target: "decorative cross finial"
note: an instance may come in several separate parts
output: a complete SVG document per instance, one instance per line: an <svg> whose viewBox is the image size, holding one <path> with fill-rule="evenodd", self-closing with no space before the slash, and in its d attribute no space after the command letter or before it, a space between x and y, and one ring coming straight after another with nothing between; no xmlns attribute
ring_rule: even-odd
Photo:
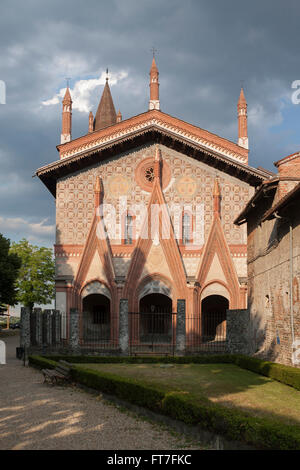
<svg viewBox="0 0 300 470"><path fill-rule="evenodd" d="M241 84L241 88L244 88L244 84L245 80L243 79L244 80L240 80Z"/></svg>
<svg viewBox="0 0 300 470"><path fill-rule="evenodd" d="M106 70L106 80L107 82L109 77L108 76L108 67Z"/></svg>
<svg viewBox="0 0 300 470"><path fill-rule="evenodd" d="M153 56L154 59L155 56L156 51L157 53L157 48L156 50L153 46L150 50L152 52Z"/></svg>
<svg viewBox="0 0 300 470"><path fill-rule="evenodd" d="M67 88L69 88L69 83L71 79L71 77L66 77L65 79L67 83Z"/></svg>

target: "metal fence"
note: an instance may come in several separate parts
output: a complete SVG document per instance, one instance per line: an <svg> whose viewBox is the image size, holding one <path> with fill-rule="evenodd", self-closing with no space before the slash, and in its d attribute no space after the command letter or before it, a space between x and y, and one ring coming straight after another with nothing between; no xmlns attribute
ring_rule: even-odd
<svg viewBox="0 0 300 470"><path fill-rule="evenodd" d="M105 312L83 312L80 314L79 325L79 345L84 349L88 349L100 351L119 349L118 333L119 329L119 324L118 315L114 314L108 314Z"/></svg>
<svg viewBox="0 0 300 470"><path fill-rule="evenodd" d="M155 354L160 355L176 355L176 335L177 313L147 312L130 312L128 316L128 325L129 355ZM119 315L102 312L84 312L79 314L78 332L76 333L78 349L83 353L91 353L116 354L120 352L119 335ZM186 314L185 327L186 333L184 354L219 353L226 353L226 312L205 312L200 316ZM46 351L66 351L72 349L70 333L70 314L60 314L58 311L33 312L30 317L30 346L41 348Z"/></svg>
<svg viewBox="0 0 300 470"><path fill-rule="evenodd" d="M201 317L199 316L186 316L186 353L222 353L226 352L226 312L209 312L207 313L202 313Z"/></svg>
<svg viewBox="0 0 300 470"><path fill-rule="evenodd" d="M176 313L150 313L139 312L137 313L129 313L129 351L130 355L135 355L148 353L157 354L175 355L176 351ZM201 316L186 315L186 341L185 354L208 353L222 353L226 352L226 314L223 312L210 312Z"/></svg>
<svg viewBox="0 0 300 470"><path fill-rule="evenodd" d="M158 313L140 312L134 313L132 312L128 314L129 332L129 351L130 355L134 355L142 353L170 354L174 355L176 343L176 313Z"/></svg>

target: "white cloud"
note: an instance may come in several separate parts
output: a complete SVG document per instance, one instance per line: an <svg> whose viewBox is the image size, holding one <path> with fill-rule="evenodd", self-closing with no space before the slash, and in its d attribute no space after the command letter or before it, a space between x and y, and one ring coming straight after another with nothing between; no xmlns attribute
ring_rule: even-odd
<svg viewBox="0 0 300 470"><path fill-rule="evenodd" d="M107 73L103 72L99 78L80 80L76 81L73 88L70 91L73 103L73 109L82 112L86 113L90 111L93 106L90 100L93 90L100 86L105 84L106 74ZM58 93L48 100L42 101L42 105L46 106L50 106L55 105L61 102L65 94L66 88L61 88ZM114 85L120 81L128 76L128 73L124 71L109 74L109 84Z"/></svg>
<svg viewBox="0 0 300 470"><path fill-rule="evenodd" d="M29 222L29 221L20 217L12 218L8 218L0 217L0 232L9 237L11 237L12 233L15 240L19 240L22 238L27 238L31 242L50 245L53 243L55 231L55 225L47 224L48 219L43 219L36 223Z"/></svg>

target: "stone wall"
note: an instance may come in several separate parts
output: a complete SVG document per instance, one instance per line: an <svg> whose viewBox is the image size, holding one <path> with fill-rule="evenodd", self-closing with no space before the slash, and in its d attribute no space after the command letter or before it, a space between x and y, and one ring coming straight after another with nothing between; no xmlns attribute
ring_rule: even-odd
<svg viewBox="0 0 300 470"><path fill-rule="evenodd" d="M292 337L292 322L293 324L295 340L300 340L300 298L299 294L300 278L300 214L297 205L292 208L288 219L274 219L266 221L259 225L254 218L248 224L248 280L250 316L254 346L254 352L260 357L289 365L294 365L292 359L293 350ZM293 258L291 264L290 253L290 231L289 220L292 220ZM291 299L292 303L293 323L291 313Z"/></svg>
<svg viewBox="0 0 300 470"><path fill-rule="evenodd" d="M227 349L229 353L234 354L243 354L247 355L251 353L253 349L253 344L251 335L250 314L249 309L237 309L235 310L227 310L226 323L226 327Z"/></svg>

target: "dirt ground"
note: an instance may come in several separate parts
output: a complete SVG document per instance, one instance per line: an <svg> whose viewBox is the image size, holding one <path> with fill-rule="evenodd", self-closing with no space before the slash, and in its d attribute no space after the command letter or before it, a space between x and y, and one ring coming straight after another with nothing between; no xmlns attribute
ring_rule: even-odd
<svg viewBox="0 0 300 470"><path fill-rule="evenodd" d="M163 426L143 420L132 413L122 411L115 406L103 401L101 397L92 395L70 386L52 386L43 383L43 377L40 371L28 367L24 367L22 361L16 359L16 348L19 344L19 336L3 338L7 348L7 365L0 365L0 450L17 450L21 449L34 450L128 450L148 450L203 449L200 443L195 443Z"/></svg>

